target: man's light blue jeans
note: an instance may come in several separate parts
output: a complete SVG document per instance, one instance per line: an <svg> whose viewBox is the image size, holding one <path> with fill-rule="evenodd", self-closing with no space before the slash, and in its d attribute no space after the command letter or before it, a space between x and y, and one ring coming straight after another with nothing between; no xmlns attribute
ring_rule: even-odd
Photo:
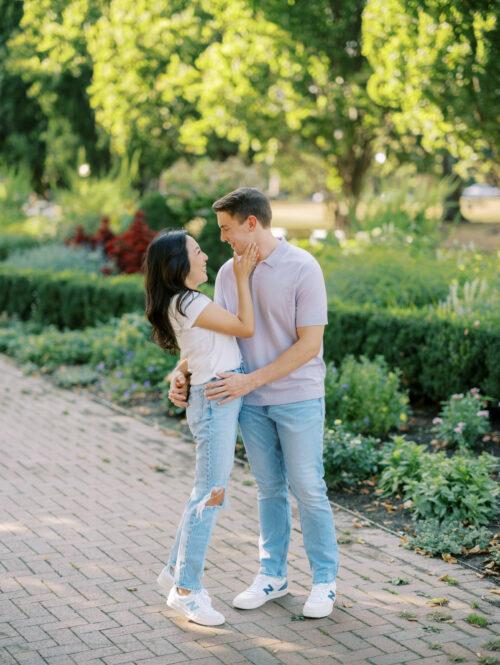
<svg viewBox="0 0 500 665"><path fill-rule="evenodd" d="M260 524L259 554L260 558L260 574L282 578L287 576L287 559L291 527L291 511L288 488L297 499L305 549L313 575L313 584L333 582L336 578L339 558L332 510L327 496L322 455L325 406L322 398L282 405L254 406L243 404L239 421L248 458L258 485L258 500Z"/></svg>
<svg viewBox="0 0 500 665"><path fill-rule="evenodd" d="M213 492L223 489L225 494L233 465L238 418L241 407L242 399L238 398L224 405L208 400L204 393L207 384L191 386L187 411L187 420L196 444L196 465L194 486L177 531L167 567L177 587L198 591L202 589L201 579L203 574L206 553L217 514L226 501L226 495L220 505L207 505Z"/></svg>

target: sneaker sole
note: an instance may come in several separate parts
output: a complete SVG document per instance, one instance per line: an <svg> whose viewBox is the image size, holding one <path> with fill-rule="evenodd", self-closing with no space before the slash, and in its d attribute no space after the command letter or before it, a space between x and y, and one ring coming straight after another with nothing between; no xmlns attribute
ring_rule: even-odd
<svg viewBox="0 0 500 665"><path fill-rule="evenodd" d="M233 601L233 606L237 609L256 609L261 606L270 601L283 597L289 593L288 588L283 590L274 592L274 593L268 595L264 600L260 601L259 600L251 601L246 602L244 601L237 603L235 598Z"/></svg>
<svg viewBox="0 0 500 665"><path fill-rule="evenodd" d="M191 613L187 611L183 605L177 605L175 602L167 600L167 606L177 611L194 623L201 625L208 626L214 626L221 625L225 623L225 617L222 621L220 620L212 620L214 621L207 620L203 620L196 617Z"/></svg>
<svg viewBox="0 0 500 665"><path fill-rule="evenodd" d="M330 615L333 611L334 606L332 605L331 609L323 611L319 610L311 610L309 611L303 610L303 616L307 618L312 618L316 619L320 618L324 618Z"/></svg>

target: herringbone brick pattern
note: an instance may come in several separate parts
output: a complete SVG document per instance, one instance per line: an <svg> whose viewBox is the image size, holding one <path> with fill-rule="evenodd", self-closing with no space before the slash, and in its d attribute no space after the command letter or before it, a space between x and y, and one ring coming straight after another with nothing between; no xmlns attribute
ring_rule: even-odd
<svg viewBox="0 0 500 665"><path fill-rule="evenodd" d="M255 611L237 611L231 607L232 596L252 580L256 567L258 529L255 486L248 468L234 467L229 509L221 513L207 562L205 584L228 621L222 628L205 628L191 624L168 609L154 582L167 555L184 502L190 492L194 457L193 446L174 433L162 431L73 392L61 391L42 378L26 377L8 360L0 357L0 664L117 664L164 665L193 662L199 665L250 663L257 665L390 664L414 663L421 665L455 662L476 663L498 628L491 583L460 567L425 558L400 548L396 538L375 528L354 529L352 515L340 510L335 513L339 535L350 529L353 543L342 546L338 604L330 618L304 621L300 615L310 581L296 516L290 553L290 595ZM429 597L447 596L452 622L437 622L430 617ZM473 627L464 621L474 602L491 623L485 630ZM448 572L460 583L452 588L438 578ZM410 579L408 586L392 586L390 580L399 577Z"/></svg>

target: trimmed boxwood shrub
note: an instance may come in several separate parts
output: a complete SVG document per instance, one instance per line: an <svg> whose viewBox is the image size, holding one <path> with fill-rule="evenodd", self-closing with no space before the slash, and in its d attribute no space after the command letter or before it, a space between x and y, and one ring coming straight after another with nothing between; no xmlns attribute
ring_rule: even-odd
<svg viewBox="0 0 500 665"><path fill-rule="evenodd" d="M105 321L114 316L118 317L127 312L144 310L144 296L143 279L139 276L128 276L106 277L68 272L54 274L44 271L6 269L0 267L0 311L16 316L23 320L31 320L55 325L61 328L81 328Z"/></svg>
<svg viewBox="0 0 500 665"><path fill-rule="evenodd" d="M490 325L478 328L428 312L396 310L379 310L340 303L331 303L329 313L329 324L326 329L324 342L325 360L339 364L346 355L365 356L372 358L382 354L390 366L401 370L403 385L409 389L412 397L426 397L436 401L446 399L453 393L464 392L473 386L479 387L482 392L496 399L500 394L500 331Z"/></svg>
<svg viewBox="0 0 500 665"><path fill-rule="evenodd" d="M3 232L0 235L0 261L4 261L8 256L14 252L33 248L39 246L41 243L36 237L30 234Z"/></svg>
<svg viewBox="0 0 500 665"><path fill-rule="evenodd" d="M497 399L500 395L500 332L490 324L477 328L427 312L396 310L376 310L367 306L347 305L343 303L331 303L324 342L325 360L339 364L346 355L374 357L384 355L389 367L401 369L402 384L409 389L412 397L426 397L436 401L447 399L453 393L465 392L472 387L479 387L482 393ZM127 312L144 310L143 280L141 276L100 277L69 273L51 274L47 272L23 270L9 270L0 267L0 310L25 320L29 319L64 328L82 328Z"/></svg>

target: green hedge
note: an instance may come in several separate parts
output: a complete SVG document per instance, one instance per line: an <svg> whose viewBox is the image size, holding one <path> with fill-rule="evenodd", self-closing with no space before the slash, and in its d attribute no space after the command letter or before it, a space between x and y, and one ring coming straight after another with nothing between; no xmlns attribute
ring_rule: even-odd
<svg viewBox="0 0 500 665"><path fill-rule="evenodd" d="M10 254L16 251L28 249L35 247L41 244L37 238L29 234L1 232L0 235L0 261L4 261Z"/></svg>
<svg viewBox="0 0 500 665"><path fill-rule="evenodd" d="M484 393L497 399L500 395L500 330L490 327L477 328L421 311L416 310L411 312L382 310L330 303L329 324L326 329L324 344L326 361L333 361L338 365L347 354L364 355L372 358L379 354L384 356L390 366L401 368L403 383L410 391L413 398L425 397L435 401L447 399L451 394L462 392L476 386Z"/></svg>
<svg viewBox="0 0 500 665"><path fill-rule="evenodd" d="M331 302L325 337L325 360L339 364L346 355L384 356L390 366L400 368L405 386L409 388L413 398L424 397L437 401L446 399L451 395L477 386L485 394L498 399L500 395L500 330L486 326L477 328L433 314L421 311L383 310ZM143 280L140 276L101 277L64 273L55 275L44 272L0 268L0 310L25 320L29 319L64 328L82 328L127 312L144 310Z"/></svg>
<svg viewBox="0 0 500 665"><path fill-rule="evenodd" d="M54 274L42 271L9 269L0 266L0 311L4 311L11 315L17 315L20 319L56 325L61 328L83 328L125 313L144 309L144 291L142 278L138 276L103 277L65 272Z"/></svg>

